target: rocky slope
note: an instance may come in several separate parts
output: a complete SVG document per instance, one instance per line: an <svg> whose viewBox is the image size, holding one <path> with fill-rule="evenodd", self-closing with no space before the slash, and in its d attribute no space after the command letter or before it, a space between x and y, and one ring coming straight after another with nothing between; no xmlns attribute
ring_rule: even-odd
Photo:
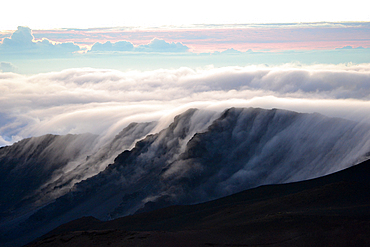
<svg viewBox="0 0 370 247"><path fill-rule="evenodd" d="M0 165L1 169L0 178L0 213L2 221L8 215L14 216L21 207L22 204L32 208L32 204L38 204L37 200L41 193L40 187L59 174L62 174L73 161L85 157L97 137L90 134L84 134L82 135L68 135L64 136L48 135L30 138L18 142L11 146L0 148Z"/></svg>
<svg viewBox="0 0 370 247"><path fill-rule="evenodd" d="M105 153L112 149L108 146L89 158L82 166L78 165L73 169L80 178L87 178L69 187L67 192L48 205L31 214L21 225L13 224L14 229L6 231L0 227L2 232L1 241L9 246L27 242L65 222L85 216L93 216L101 220L107 220L131 214L149 211L171 205L192 204L211 200L265 184L283 183L308 179L325 175L358 163L366 157L370 148L369 136L370 126L342 119L330 118L317 114L302 114L278 109L268 110L252 108L244 109L232 108L224 111L214 122L210 114L203 118L198 109L191 109L176 117L171 125L158 133L149 135L137 142L133 148L121 152L108 167L101 165ZM62 184L70 185L67 171L61 178ZM97 171L95 176L85 176L92 170ZM151 129L149 122L143 129ZM112 152L110 158L118 153Z"/></svg>

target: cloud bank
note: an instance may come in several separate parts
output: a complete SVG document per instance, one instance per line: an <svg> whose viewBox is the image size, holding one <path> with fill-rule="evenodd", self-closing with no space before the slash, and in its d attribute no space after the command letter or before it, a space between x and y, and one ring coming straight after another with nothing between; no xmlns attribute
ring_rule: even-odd
<svg viewBox="0 0 370 247"><path fill-rule="evenodd" d="M17 30L12 34L10 38L4 38L2 44L0 44L0 55L13 55L15 54L20 55L33 56L37 55L49 56L63 55L74 52L79 51L80 47L70 42L62 43L53 43L47 39L35 41L34 37L30 28L26 27L19 26Z"/></svg>
<svg viewBox="0 0 370 247"><path fill-rule="evenodd" d="M42 135L47 133L58 134L90 132L108 137L112 137L130 123L159 120L164 126L172 121L173 116L191 107L219 111L231 106L242 107L282 108L302 112L319 112L325 115L345 118L358 121L368 121L370 110L370 64L348 65L316 65L303 67L288 65L272 68L261 66L210 68L196 70L185 67L173 70L136 71L122 72L114 70L80 69L72 69L56 72L26 76L10 73L0 73L0 118L0 145L5 145L26 137Z"/></svg>
<svg viewBox="0 0 370 247"><path fill-rule="evenodd" d="M109 41L103 43L97 42L92 46L90 51L94 52L95 51L101 52L104 51L122 51L145 52L185 52L189 50L188 47L179 42L175 43L176 42L169 43L164 40L155 38L145 45L140 45L135 47L131 42L125 41L120 41L113 43Z"/></svg>
<svg viewBox="0 0 370 247"><path fill-rule="evenodd" d="M132 51L134 48L133 44L131 42L125 41L120 41L113 43L112 43L109 41L108 41L104 43L97 42L92 46L90 51Z"/></svg>
<svg viewBox="0 0 370 247"><path fill-rule="evenodd" d="M163 40L154 38L149 44L145 45L140 45L134 49L136 50L134 51L147 52L185 52L189 50L189 48L181 43L180 42L174 43L176 42L168 43Z"/></svg>
<svg viewBox="0 0 370 247"><path fill-rule="evenodd" d="M190 47L193 52L208 52L221 51L232 48L242 51L247 51L249 48L255 51L267 49L274 50L292 50L333 49L348 46L357 47L361 46L366 48L370 48L370 22L333 22L303 23L299 23L251 24L217 25L198 25L149 28L131 27L100 28L80 29L38 30L34 30L35 37L39 39L44 38L61 42L68 42L72 40L79 44L92 45L97 42L102 42L109 41L113 43L119 41L125 40L137 45L147 44L155 38L173 42L180 42Z"/></svg>
<svg viewBox="0 0 370 247"><path fill-rule="evenodd" d="M31 28L19 26L17 30L12 34L10 38L4 38L0 46L0 54L11 56L35 55L39 56L41 55L50 57L54 56L70 54L75 52L82 51L79 46L71 42L66 42L60 43L52 42L43 37L41 40L35 40ZM114 51L153 52L186 52L190 48L179 42L166 42L165 40L154 38L147 44L135 46L130 41L118 41L113 43L109 41L103 43L97 42L91 47L91 51L104 52Z"/></svg>

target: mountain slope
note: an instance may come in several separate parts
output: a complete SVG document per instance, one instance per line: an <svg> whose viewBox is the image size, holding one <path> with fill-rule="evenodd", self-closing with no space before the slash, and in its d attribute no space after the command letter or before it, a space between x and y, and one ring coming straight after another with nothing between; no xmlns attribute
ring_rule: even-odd
<svg viewBox="0 0 370 247"><path fill-rule="evenodd" d="M147 123L132 123L125 128L106 144L101 147L95 152L88 153L83 160L76 161L74 167L64 171L62 175L47 182L42 187L44 198L50 198L54 199L68 192L72 188L74 184L93 176L105 169L108 164L112 163L117 155L126 150L132 148L136 141L142 139L156 127L157 123L155 122L151 122Z"/></svg>
<svg viewBox="0 0 370 247"><path fill-rule="evenodd" d="M52 135L48 135L26 139L9 146L0 148L0 239L3 239L9 231L13 234L19 223L26 219L39 208L68 192L75 183L92 176L98 173L106 167L118 154L132 146L137 141L153 130L157 123L153 122L149 123L133 123L125 128L110 141L98 149L100 140L98 136L89 134L60 136ZM19 234L14 233L16 237Z"/></svg>
<svg viewBox="0 0 370 247"><path fill-rule="evenodd" d="M36 195L34 194L43 193L38 189L49 180L63 172L73 160L86 157L86 153L91 149L97 136L89 134L82 135L68 135L64 136L48 135L30 138L18 142L11 146L0 148L0 214L2 219L11 213L15 215L15 210L19 209L21 204L28 204L37 203L36 199L30 199Z"/></svg>
<svg viewBox="0 0 370 247"><path fill-rule="evenodd" d="M70 191L53 202L34 213L20 225L14 224L14 231L6 231L1 235L0 242L12 245L27 242L68 221L85 216L93 216L104 221L131 214L149 211L171 205L192 204L215 199L264 184L280 183L303 180L320 176L343 169L364 159L370 148L369 137L370 129L368 125L341 119L330 118L317 114L304 114L276 109L270 110L252 108L244 109L232 108L225 111L214 122L211 115L195 109L191 109L176 117L171 125L158 133L149 135L136 143L134 148L121 152L106 169L93 176L73 185ZM100 168L99 159L89 158L96 161L91 166Z"/></svg>
<svg viewBox="0 0 370 247"><path fill-rule="evenodd" d="M76 246L82 243L92 246L241 246L258 246L262 245L275 246L368 246L370 241L370 162L369 160L358 165L330 175L306 181L277 185L268 185L245 191L223 198L201 204L186 206L175 206L104 222L88 216L65 224L45 235L42 239L28 246Z"/></svg>

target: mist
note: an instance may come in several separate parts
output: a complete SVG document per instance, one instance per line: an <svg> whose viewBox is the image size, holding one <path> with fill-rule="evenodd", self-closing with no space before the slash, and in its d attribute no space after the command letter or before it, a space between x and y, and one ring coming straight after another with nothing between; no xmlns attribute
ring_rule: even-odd
<svg viewBox="0 0 370 247"><path fill-rule="evenodd" d="M49 133L54 134L81 133L88 132L99 135L103 138L110 139L131 122L141 122L160 121L164 127L176 115L191 107L222 112L227 107L245 107L280 108L303 112L318 112L328 116L340 117L360 121L368 121L370 86L370 64L315 65L307 66L287 64L272 68L264 66L230 67L217 68L209 67L194 70L186 67L172 70L132 71L101 70L88 68L80 69L69 69L64 71L25 76L12 73L0 73L1 104L0 115L0 146L8 145L27 137L44 135Z"/></svg>

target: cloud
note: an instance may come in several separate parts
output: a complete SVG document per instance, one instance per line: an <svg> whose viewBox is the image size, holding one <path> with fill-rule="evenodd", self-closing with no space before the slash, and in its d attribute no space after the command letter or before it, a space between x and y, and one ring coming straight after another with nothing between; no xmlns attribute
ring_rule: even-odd
<svg viewBox="0 0 370 247"><path fill-rule="evenodd" d="M188 47L179 42L175 43L176 42L169 43L161 39L152 39L148 44L144 45L140 45L135 47L131 42L125 41L118 41L113 43L109 41L104 43L96 42L91 48L90 52L103 52L122 51L145 52L181 52L185 52L189 50Z"/></svg>
<svg viewBox="0 0 370 247"><path fill-rule="evenodd" d="M345 46L340 48L335 48L338 49L353 49L353 47L351 46Z"/></svg>
<svg viewBox="0 0 370 247"><path fill-rule="evenodd" d="M158 39L154 38L149 44L145 45L140 45L135 48L135 51L144 52L185 52L189 50L189 48L181 43L180 42L174 43L176 42L168 43L162 39Z"/></svg>
<svg viewBox="0 0 370 247"><path fill-rule="evenodd" d="M244 53L240 51L233 48L229 48L231 49L227 49L221 52L220 51L216 51L211 54L213 55L240 55ZM247 53L251 53L253 52L250 48L249 50L245 52Z"/></svg>
<svg viewBox="0 0 370 247"><path fill-rule="evenodd" d="M17 30L12 34L11 38L4 38L3 42L3 46L7 48L27 48L33 45L33 40L34 38L31 32L31 29L27 27L25 27L19 26Z"/></svg>
<svg viewBox="0 0 370 247"><path fill-rule="evenodd" d="M289 50L320 50L324 49L331 50L339 47L348 46L356 47L361 46L366 48L370 47L369 34L370 22L349 22L343 23L335 22L301 23L247 24L209 25L192 25L184 28L184 26L180 27L150 28L138 27L104 28L82 29L37 30L33 33L38 39L45 38L61 42L66 42L72 40L79 44L91 45L97 42L104 42L108 40L113 43L114 42L125 40L135 44L143 45L148 43L155 38L165 40L170 40L174 42L180 42L191 48L191 51L198 53L221 51L231 48L241 51L246 51L251 48L254 51L262 51L267 49L276 51Z"/></svg>
<svg viewBox="0 0 370 247"><path fill-rule="evenodd" d="M223 54L240 54L243 52L233 49L234 48L229 48L231 49L228 49L224 51L220 52Z"/></svg>
<svg viewBox="0 0 370 247"><path fill-rule="evenodd" d="M119 51L123 51L144 52L185 52L189 50L188 47L179 42L175 43L176 42L169 43L161 39L153 39L151 42L145 45L140 45L135 47L131 42L125 41L119 41L112 43L108 41L104 43L96 42L92 47L90 51L93 52Z"/></svg>
<svg viewBox="0 0 370 247"><path fill-rule="evenodd" d="M10 143L25 137L42 135L47 133L58 134L90 132L96 134L113 136L131 122L144 122L162 119L164 124L175 115L191 107L221 111L228 107L246 107L279 108L305 112L319 112L325 115L345 118L360 121L369 116L370 110L370 64L365 64L296 66L290 64L277 67L256 66L212 68L194 70L186 67L172 70L136 71L121 72L116 70L72 69L56 72L26 76L9 73L0 73L0 90L3 94L0 98L0 117L8 120L0 122L0 135L4 143Z"/></svg>
<svg viewBox="0 0 370 247"><path fill-rule="evenodd" d="M18 57L23 55L28 56L41 56L39 55L50 57L56 56L63 55L75 52L80 50L79 46L69 42L65 43L53 43L46 39L35 41L34 37L30 28L20 26L11 36L10 38L4 38L2 43L0 45L0 54L7 56L14 56Z"/></svg>
<svg viewBox="0 0 370 247"><path fill-rule="evenodd" d="M99 42L96 43L92 46L91 51L130 51L134 50L134 47L132 43L125 41L120 41L113 43L112 43L109 41L108 41L104 43L103 44Z"/></svg>
<svg viewBox="0 0 370 247"><path fill-rule="evenodd" d="M344 50L359 49L366 49L364 47L360 46L359 46L355 48L351 46L346 46L339 48L334 48L337 50Z"/></svg>
<svg viewBox="0 0 370 247"><path fill-rule="evenodd" d="M3 38L0 44L0 55L3 61L11 62L18 68L17 73L28 74L34 74L42 72L59 71L64 69L82 67L108 68L126 71L128 69L152 70L162 68L177 68L185 66L196 68L212 64L216 67L229 66L237 66L243 64L265 64L274 65L296 61L306 64L333 63L369 63L370 51L363 39L366 35L361 31L361 36L351 35L352 39L347 42L342 41L338 43L332 38L329 46L319 46L320 50L311 50L316 47L302 41L307 33L306 27L293 27L292 31L285 24L274 28L260 26L258 27L219 29L199 29L195 28L189 29L158 29L150 31L141 29L119 29L53 30L36 30L32 32L28 27L20 27L9 38ZM319 28L315 29L315 35L308 40L317 44L324 41L321 35L326 35L328 32ZM342 47L350 45L354 49L333 49L333 47ZM304 46L304 50L286 51L297 48L293 43L299 46ZM86 48L93 44L91 52L84 53ZM285 36L283 40L270 39L275 36L281 38ZM196 52L201 50L210 52L201 54ZM287 34L282 36L276 32L282 32ZM260 49L271 48L270 52ZM366 47L362 49L354 48L360 46ZM325 27L333 31L330 25ZM333 50L322 50L326 47ZM286 33L288 29L294 33ZM33 59L39 59L36 64ZM83 49L78 47L77 42ZM77 43L68 42L72 40ZM259 36L255 33L263 35Z"/></svg>
<svg viewBox="0 0 370 247"><path fill-rule="evenodd" d="M7 62L0 62L0 72L16 72L17 68L11 63Z"/></svg>

